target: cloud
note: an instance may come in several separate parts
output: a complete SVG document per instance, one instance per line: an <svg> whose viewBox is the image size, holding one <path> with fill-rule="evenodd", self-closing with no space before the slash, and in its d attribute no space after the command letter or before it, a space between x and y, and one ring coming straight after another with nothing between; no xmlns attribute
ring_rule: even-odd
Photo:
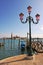
<svg viewBox="0 0 43 65"><path fill-rule="evenodd" d="M32 34L32 38L43 38L43 34Z"/></svg>
<svg viewBox="0 0 43 65"><path fill-rule="evenodd" d="M32 34L31 37L34 38L43 38L43 34ZM8 33L4 34L6 33L2 34L0 34L0 38L2 38L9 37L7 38L11 37L11 34L7 34ZM25 34L20 33L19 35L18 33L17 35L21 37L27 37L27 34ZM14 36L17 36L15 35L17 34L12 34L14 38ZM22 34L21 36L20 34Z"/></svg>
<svg viewBox="0 0 43 65"><path fill-rule="evenodd" d="M0 37L0 38L9 37L12 35L10 34L4 33L3 35L1 32Z"/></svg>
<svg viewBox="0 0 43 65"><path fill-rule="evenodd" d="M43 31L43 26L42 24L39 28L39 29Z"/></svg>
<svg viewBox="0 0 43 65"><path fill-rule="evenodd" d="M39 29L43 30L43 26Z"/></svg>

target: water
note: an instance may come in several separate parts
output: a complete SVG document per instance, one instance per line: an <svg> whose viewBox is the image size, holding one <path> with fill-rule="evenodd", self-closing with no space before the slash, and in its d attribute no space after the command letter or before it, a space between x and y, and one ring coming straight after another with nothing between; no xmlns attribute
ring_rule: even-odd
<svg viewBox="0 0 43 65"><path fill-rule="evenodd" d="M0 39L0 42L4 43L4 46L2 46L0 47L0 61L1 59L7 58L12 56L20 55L22 52L21 52L21 47L20 46L21 46L21 41L19 45L19 40L18 39L16 39L15 40L14 39L11 41L11 39L6 39L5 41L3 39ZM26 44L26 42L24 40L20 40L24 42L24 44ZM23 52L26 53L26 51ZM11 42L12 42L12 43Z"/></svg>
<svg viewBox="0 0 43 65"><path fill-rule="evenodd" d="M26 48L25 51L21 51L21 43L22 43L22 41L23 41L24 44L26 44L25 40L20 40L20 44L19 44L19 39L12 39L12 41L11 41L11 39L5 39L4 41L3 39L0 39L0 43L4 43L4 46L2 46L0 47L0 60L3 59L13 56L19 55L24 53L26 54L27 53ZM43 42L43 39L39 39L39 41L42 41ZM12 43L11 43L12 42Z"/></svg>

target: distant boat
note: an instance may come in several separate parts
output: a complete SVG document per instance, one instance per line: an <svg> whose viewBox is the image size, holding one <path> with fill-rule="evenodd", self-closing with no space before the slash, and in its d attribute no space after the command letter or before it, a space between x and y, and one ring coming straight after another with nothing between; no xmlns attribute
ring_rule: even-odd
<svg viewBox="0 0 43 65"><path fill-rule="evenodd" d="M4 46L4 43L0 43L0 46Z"/></svg>

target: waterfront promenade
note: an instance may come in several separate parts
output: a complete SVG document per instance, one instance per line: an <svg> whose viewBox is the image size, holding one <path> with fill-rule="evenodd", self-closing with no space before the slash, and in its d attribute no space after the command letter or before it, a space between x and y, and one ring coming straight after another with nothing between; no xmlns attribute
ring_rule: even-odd
<svg viewBox="0 0 43 65"><path fill-rule="evenodd" d="M38 53L36 56L34 53L33 57L34 58L30 60L29 58L30 57L25 54L16 56L11 57L1 60L0 61L0 65L43 65L43 53Z"/></svg>

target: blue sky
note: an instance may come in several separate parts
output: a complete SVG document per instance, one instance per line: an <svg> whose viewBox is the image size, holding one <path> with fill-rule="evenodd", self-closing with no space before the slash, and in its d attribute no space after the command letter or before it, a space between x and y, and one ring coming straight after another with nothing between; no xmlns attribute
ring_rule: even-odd
<svg viewBox="0 0 43 65"><path fill-rule="evenodd" d="M27 8L29 5L32 6L32 12L31 12L31 15L34 18L34 21L37 21L35 20L35 15L38 13L40 14L40 20L39 23L37 25L32 23L31 27L32 27L32 30L31 30L32 31L32 34L35 34L36 36L40 34L43 34L43 0L0 0L0 35L3 34L5 35L5 34L10 34L13 33L14 35L26 36L27 32L28 32L28 23L25 24L23 24L20 22L19 15L20 12L23 12L24 13L24 22L27 16L28 16L28 11L27 11ZM36 35L36 34L38 34ZM8 36L9 36L9 35Z"/></svg>

